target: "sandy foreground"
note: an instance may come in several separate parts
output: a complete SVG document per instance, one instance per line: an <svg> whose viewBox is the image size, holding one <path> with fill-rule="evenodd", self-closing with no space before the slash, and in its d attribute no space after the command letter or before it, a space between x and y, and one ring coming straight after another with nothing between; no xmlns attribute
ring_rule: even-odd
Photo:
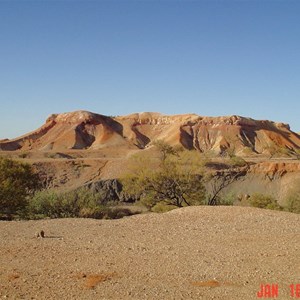
<svg viewBox="0 0 300 300"><path fill-rule="evenodd" d="M202 207L178 209L164 214L150 214L138 215L118 220L66 219L11 222L0 222L0 299L231 299L259 299L256 294L262 284L278 284L279 299L290 299L290 284L300 284L300 215L245 207ZM45 238L35 238L36 234L40 229L45 231Z"/></svg>

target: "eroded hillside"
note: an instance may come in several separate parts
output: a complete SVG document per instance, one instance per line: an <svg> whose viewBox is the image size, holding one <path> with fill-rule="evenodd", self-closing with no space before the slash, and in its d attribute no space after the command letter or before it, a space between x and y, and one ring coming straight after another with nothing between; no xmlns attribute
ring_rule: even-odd
<svg viewBox="0 0 300 300"><path fill-rule="evenodd" d="M300 138L298 134L291 131L287 124L255 120L238 116L218 117L204 117L193 114L177 115L170 116L157 113L138 113L125 116L111 117L84 111L50 115L43 126L32 132L12 140L0 140L0 149L9 151L18 150L64 151L71 149L84 149L95 150L110 147L117 147L124 150L135 149L143 149L151 145L154 140L162 139L172 145L180 145L188 149L196 149L202 152L212 151L218 154L229 150L239 155L260 154L268 154L277 149L292 153L300 147Z"/></svg>

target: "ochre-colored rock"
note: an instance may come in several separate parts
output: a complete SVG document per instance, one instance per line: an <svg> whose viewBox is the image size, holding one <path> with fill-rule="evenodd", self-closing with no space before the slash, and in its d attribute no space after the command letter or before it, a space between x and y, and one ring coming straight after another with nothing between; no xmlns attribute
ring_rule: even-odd
<svg viewBox="0 0 300 300"><path fill-rule="evenodd" d="M154 140L162 139L172 145L181 145L188 149L197 149L203 152L210 151L221 153L228 150L239 155L264 154L268 155L275 151L293 151L300 148L300 136L290 130L289 125L265 120L255 120L238 116L210 117L204 117L193 114L173 115L163 115L159 113L137 113L126 116L110 117L85 111L75 111L75 112L51 115L43 126L32 132L15 139L0 141L0 150L10 151L15 150L31 150L60 151L68 149L99 149L113 146L130 149L138 148L142 149L150 146Z"/></svg>

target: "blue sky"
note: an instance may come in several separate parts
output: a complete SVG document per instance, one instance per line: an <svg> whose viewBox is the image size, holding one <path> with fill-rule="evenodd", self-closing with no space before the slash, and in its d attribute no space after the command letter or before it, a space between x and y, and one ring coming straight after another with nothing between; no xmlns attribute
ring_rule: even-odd
<svg viewBox="0 0 300 300"><path fill-rule="evenodd" d="M0 1L0 138L13 138L39 127L50 114L84 109L107 115L125 115L133 112L156 111L167 114L190 113L212 116L236 114L257 119L267 119L289 123L293 131L300 131L300 1L272 1L268 0L246 1L171 1Z"/></svg>

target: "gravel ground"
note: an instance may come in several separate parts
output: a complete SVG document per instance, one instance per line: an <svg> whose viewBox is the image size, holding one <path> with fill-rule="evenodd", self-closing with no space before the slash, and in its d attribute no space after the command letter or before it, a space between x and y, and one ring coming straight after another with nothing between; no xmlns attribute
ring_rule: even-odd
<svg viewBox="0 0 300 300"><path fill-rule="evenodd" d="M179 209L163 214L150 214L138 215L118 220L62 219L34 221L0 222L0 299L167 299L258 299L256 293L260 288L260 284L279 284L279 299L290 299L289 284L300 284L300 215L245 207L206 207L202 206ZM44 230L46 238L36 238L36 232Z"/></svg>

